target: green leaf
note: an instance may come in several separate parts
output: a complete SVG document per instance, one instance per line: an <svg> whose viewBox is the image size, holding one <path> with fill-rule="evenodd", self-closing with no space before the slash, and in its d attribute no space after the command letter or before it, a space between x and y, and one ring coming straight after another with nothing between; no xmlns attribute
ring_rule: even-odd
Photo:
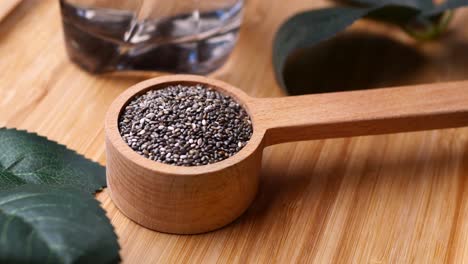
<svg viewBox="0 0 468 264"><path fill-rule="evenodd" d="M421 40L431 40L436 38L442 34L447 29L450 22L453 16L453 10L448 10L441 13L434 15L427 15L423 13L407 23L400 26L411 36L416 39Z"/></svg>
<svg viewBox="0 0 468 264"><path fill-rule="evenodd" d="M345 29L355 21L369 12L369 10L364 8L340 7L335 8L331 8L309 11L297 14L291 18L281 26L277 33L274 41L273 54L273 63L275 68L276 76L281 85L284 87L284 81L282 75L284 66L287 58L295 50L312 46L320 42L328 39L332 37L337 33Z"/></svg>
<svg viewBox="0 0 468 264"><path fill-rule="evenodd" d="M0 192L0 263L115 263L120 260L117 239L112 226L98 202L90 195L72 188L64 187L53 187L41 185L23 185L12 189Z"/></svg>
<svg viewBox="0 0 468 264"><path fill-rule="evenodd" d="M10 129L0 128L0 190L9 189L13 187L28 183L33 184L42 184L62 186L71 186L89 193L94 193L106 186L105 168L96 163L89 160L62 145L60 145L36 134Z"/></svg>
<svg viewBox="0 0 468 264"><path fill-rule="evenodd" d="M401 10L394 8L383 17L378 14L366 17L381 21L393 23L398 25L413 38L420 40L431 40L437 38L447 29L448 25L452 18L453 11L451 10L468 5L468 0L447 0L443 3L438 5L432 0L348 0L352 3L370 7L379 7L392 5L397 6L401 6L412 7L419 12L411 17L407 17L403 20L398 20L397 17L401 16Z"/></svg>
<svg viewBox="0 0 468 264"><path fill-rule="evenodd" d="M370 19L376 20L382 22L393 24L400 26L404 26L416 18L421 14L421 10L410 6L390 5L386 5L388 6L369 8L369 12L363 17Z"/></svg>
<svg viewBox="0 0 468 264"><path fill-rule="evenodd" d="M421 11L424 13L433 15L439 13L441 13L447 10L454 9L468 5L468 0L445 0L442 4L436 5L433 0L347 0L354 3L366 6L381 6L392 5L412 7Z"/></svg>
<svg viewBox="0 0 468 264"><path fill-rule="evenodd" d="M416 31L411 27L405 27L411 22L416 19L432 19L436 16L442 14L447 10L463 6L468 5L468 0L448 0L445 4L437 6L432 5L432 0L352 0L355 2L368 5L363 7L338 7L314 10L303 12L295 15L286 21L280 28L275 37L273 47L273 61L276 77L281 86L285 87L283 76L284 67L289 56L296 51L306 48L310 48L321 42L331 38L351 25L360 18L369 18L385 22L399 25L405 29L409 34L422 39L432 38L439 35L447 26L450 13L440 17L435 17L441 23L420 32Z"/></svg>
<svg viewBox="0 0 468 264"><path fill-rule="evenodd" d="M451 10L466 6L468 5L468 0L447 0L447 1L440 5L436 6L432 9L424 10L424 15L434 15L439 14L447 10Z"/></svg>
<svg viewBox="0 0 468 264"><path fill-rule="evenodd" d="M432 0L350 0L350 2L369 6L376 6L393 5L406 6L416 8L421 10L430 9L434 7L434 4Z"/></svg>

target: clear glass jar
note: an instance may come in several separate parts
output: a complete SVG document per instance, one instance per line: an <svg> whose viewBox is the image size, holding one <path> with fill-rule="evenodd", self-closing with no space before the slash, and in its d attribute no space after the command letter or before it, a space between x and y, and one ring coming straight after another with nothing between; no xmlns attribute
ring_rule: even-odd
<svg viewBox="0 0 468 264"><path fill-rule="evenodd" d="M67 51L71 60L90 72L101 72L119 70L152 70L203 74L215 70L223 64L232 50L236 42L241 21L243 4L243 0L60 0L62 19Z"/></svg>

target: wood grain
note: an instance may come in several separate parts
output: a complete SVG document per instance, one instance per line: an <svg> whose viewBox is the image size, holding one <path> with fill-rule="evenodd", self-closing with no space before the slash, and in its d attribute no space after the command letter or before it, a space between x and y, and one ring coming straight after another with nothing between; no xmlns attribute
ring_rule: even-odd
<svg viewBox="0 0 468 264"><path fill-rule="evenodd" d="M270 145L305 140L371 135L449 128L468 126L468 81L442 83L406 86L366 90L350 91L276 98L253 99L251 103L254 115L267 132L265 137L266 145Z"/></svg>
<svg viewBox="0 0 468 264"><path fill-rule="evenodd" d="M217 231L195 236L178 236L155 232L141 227L122 215L110 200L106 191L98 195L118 233L124 263L174 263L193 262L246 263L250 262L271 263L468 263L468 130L463 128L401 134L313 141L279 145L266 150L263 160L260 189L252 207L234 223ZM0 125L27 129L56 140L105 165L104 129L103 120L109 105L124 89L142 80L160 74L112 74L95 76L85 73L68 61L64 49L57 1L26 0L0 24ZM427 83L466 79L468 66L468 12L462 9L456 16L449 33L438 42L416 44L397 29L368 22L358 22L350 32L371 32L373 37L356 40L363 45L352 45L348 56L358 53L357 59L349 59L344 69L323 60L321 66L337 69L331 74L308 75L319 83L340 83L343 87L366 83L366 88ZM297 11L329 5L326 1L295 0L290 2L251 0L248 4L239 43L226 65L212 76L232 84L257 97L276 97L284 94L275 82L271 63L271 42L275 31L280 23ZM375 40L389 36L392 42L379 50ZM420 53L418 63L414 64L407 51ZM322 53L332 55L331 50L324 49Z"/></svg>

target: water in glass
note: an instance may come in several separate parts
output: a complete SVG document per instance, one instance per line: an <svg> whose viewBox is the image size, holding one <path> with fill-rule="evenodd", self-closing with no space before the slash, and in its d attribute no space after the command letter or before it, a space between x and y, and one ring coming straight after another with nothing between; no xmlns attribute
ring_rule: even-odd
<svg viewBox="0 0 468 264"><path fill-rule="evenodd" d="M73 61L90 72L101 72L119 70L153 70L203 74L213 71L222 65L232 50L237 39L242 14L243 0L86 0L60 0L60 4L67 51Z"/></svg>

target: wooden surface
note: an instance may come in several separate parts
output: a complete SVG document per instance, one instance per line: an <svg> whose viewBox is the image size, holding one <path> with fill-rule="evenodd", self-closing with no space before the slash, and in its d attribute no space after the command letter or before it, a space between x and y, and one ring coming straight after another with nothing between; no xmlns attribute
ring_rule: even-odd
<svg viewBox="0 0 468 264"><path fill-rule="evenodd" d="M350 263L468 263L468 132L467 128L423 132L302 142L271 147L265 151L259 192L251 208L234 223L220 230L202 235L182 236L159 233L140 227L121 214L115 207L105 191L98 196L117 230L124 263L218 262L223 263L271 262ZM83 72L67 60L64 49L57 1L27 0L0 23L0 125L28 129L62 143L105 165L104 129L104 115L112 100L126 88L154 74L119 74L95 76ZM354 31L375 32L372 36L361 34L351 42L339 42L341 55L353 58L344 60L345 64L328 65L334 60L321 61L316 74L308 74L316 86L337 85L346 88L357 86L374 87L468 79L468 11L458 12L449 32L440 42L416 44L395 28L360 22L355 25ZM294 0L289 2L253 0L248 2L245 23L241 33L240 41L227 64L213 76L241 88L252 96L267 97L283 95L274 78L271 63L271 42L275 29L286 17L300 10L328 5L323 1ZM381 36L393 36L389 43ZM332 57L329 49L320 53ZM319 72L330 67L334 72Z"/></svg>

